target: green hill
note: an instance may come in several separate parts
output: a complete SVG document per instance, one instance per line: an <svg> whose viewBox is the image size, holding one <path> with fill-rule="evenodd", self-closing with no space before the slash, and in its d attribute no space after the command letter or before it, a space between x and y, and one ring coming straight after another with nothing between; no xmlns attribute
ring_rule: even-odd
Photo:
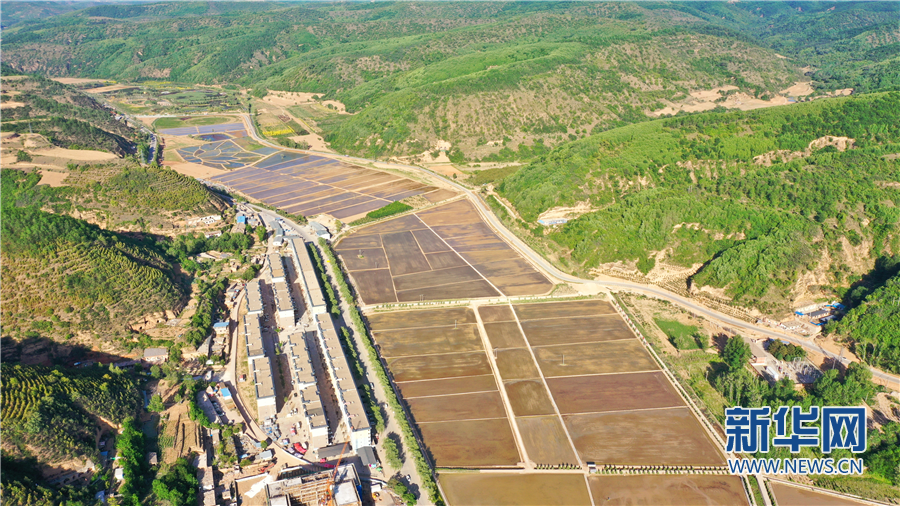
<svg viewBox="0 0 900 506"><path fill-rule="evenodd" d="M127 373L111 371L107 368L93 367L72 370L34 366L12 365L3 363L2 368L3 383L2 420L7 439L18 442L18 453L27 448L31 454L40 453L44 460L51 461L76 457L97 459L99 455L96 445L96 417L119 425L125 418L135 415L141 404L137 383Z"/></svg>
<svg viewBox="0 0 900 506"><path fill-rule="evenodd" d="M142 167L133 161L105 164L81 165L71 164L63 187L33 186L21 190L16 197L17 206L35 205L43 206L56 212L104 224L104 228L115 230L131 229L158 230L171 230L174 222L200 216L220 213L226 207L223 201L196 180L167 168L154 165Z"/></svg>
<svg viewBox="0 0 900 506"><path fill-rule="evenodd" d="M0 129L4 132L39 133L56 145L64 148L93 149L111 152L121 157L135 153L139 132L115 119L113 111L104 107L93 98L70 87L38 76L27 76L21 79L4 80L4 93L16 102L21 102L23 106L5 109Z"/></svg>
<svg viewBox="0 0 900 506"><path fill-rule="evenodd" d="M894 154L900 152L900 92L826 100L749 112L713 113L653 121L612 130L562 146L503 180L497 190L512 203L531 229L540 214L557 206L570 207L580 202L594 210L540 236L580 271L619 261L636 271L648 272L658 263L695 270L688 284L724 289L724 294L740 304L767 310L785 310L796 296L832 294L831 287L845 285L869 269L877 256L899 252L900 167Z"/></svg>
<svg viewBox="0 0 900 506"><path fill-rule="evenodd" d="M550 147L603 130L649 119L647 113L690 99L689 92L731 84L751 96L768 98L809 73L818 92L850 87L869 91L897 86L896 3L845 2L834 7L810 3L799 10L786 3L743 2L635 3L389 3L361 4L185 3L138 5L102 5L35 22L20 23L4 32L4 60L23 70L55 75L218 84L240 83L262 96L266 89L312 92L343 102L351 114L321 114L298 107L294 114L306 117L338 151L376 156L417 153L433 148L438 138L449 142L468 160L526 158L546 152Z"/></svg>
<svg viewBox="0 0 900 506"><path fill-rule="evenodd" d="M68 216L45 212L36 205L16 206L23 201L20 197L36 184L38 178L16 171L3 170L3 199L2 214L2 281L5 287L16 287L2 290L4 331L16 334L35 332L48 337L72 336L81 331L90 331L103 336L117 335L138 316L174 308L185 295L183 289L174 282L174 269L155 248Z"/></svg>
<svg viewBox="0 0 900 506"><path fill-rule="evenodd" d="M882 258L876 265L874 280L866 279L867 283L861 283L848 293L845 302L852 307L842 319L829 325L827 331L835 333L839 340L845 340L850 342L856 355L875 366L896 373L900 373L900 256Z"/></svg>

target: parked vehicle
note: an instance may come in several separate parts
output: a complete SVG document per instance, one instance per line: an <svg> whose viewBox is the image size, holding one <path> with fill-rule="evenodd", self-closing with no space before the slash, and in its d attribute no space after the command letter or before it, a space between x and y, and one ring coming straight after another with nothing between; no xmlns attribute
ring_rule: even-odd
<svg viewBox="0 0 900 506"><path fill-rule="evenodd" d="M293 444L294 450L301 455L305 455L306 451L306 449L298 442Z"/></svg>

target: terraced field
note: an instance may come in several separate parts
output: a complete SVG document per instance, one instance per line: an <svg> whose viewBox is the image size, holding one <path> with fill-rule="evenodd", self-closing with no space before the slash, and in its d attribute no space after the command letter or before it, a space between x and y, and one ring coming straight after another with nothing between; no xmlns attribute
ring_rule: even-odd
<svg viewBox="0 0 900 506"><path fill-rule="evenodd" d="M431 186L391 173L363 167L326 157L278 149L257 144L249 138L242 122L228 124L188 126L160 129L161 134L172 136L190 136L208 142L199 146L181 148L176 151L185 161L232 172L211 178L212 181L250 198L295 214L310 216L325 214L350 222L394 202L421 194L428 202L435 203L455 196L456 192Z"/></svg>

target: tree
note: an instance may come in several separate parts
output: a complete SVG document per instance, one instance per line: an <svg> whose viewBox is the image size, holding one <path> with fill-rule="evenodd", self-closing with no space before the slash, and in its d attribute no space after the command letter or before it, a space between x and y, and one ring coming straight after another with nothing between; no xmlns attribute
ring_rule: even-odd
<svg viewBox="0 0 900 506"><path fill-rule="evenodd" d="M163 377L163 373L161 368L157 365L154 365L150 368L151 376L156 379L160 379Z"/></svg>
<svg viewBox="0 0 900 506"><path fill-rule="evenodd" d="M257 237L260 242L264 242L266 238L267 233L266 228L262 225L258 225L255 230Z"/></svg>
<svg viewBox="0 0 900 506"><path fill-rule="evenodd" d="M407 486L396 477L392 477L388 482L388 487L399 496L410 506L414 505L416 501L415 495L409 491Z"/></svg>
<svg viewBox="0 0 900 506"><path fill-rule="evenodd" d="M176 462L169 470L166 474L153 481L152 488L155 495L160 499L168 502L173 506L191 506L196 503L197 489L199 484L192 466L186 458L180 458Z"/></svg>
<svg viewBox="0 0 900 506"><path fill-rule="evenodd" d="M149 411L157 412L161 412L165 410L165 407L162 398L158 393L152 396L148 406Z"/></svg>
<svg viewBox="0 0 900 506"><path fill-rule="evenodd" d="M751 353L749 345L739 336L735 336L728 341L722 351L722 358L728 366L730 371L740 370L750 357Z"/></svg>
<svg viewBox="0 0 900 506"><path fill-rule="evenodd" d="M396 435L390 434L383 439L383 446L385 454L385 458L389 466L397 471L401 468L402 464L400 457L398 446L395 440Z"/></svg>

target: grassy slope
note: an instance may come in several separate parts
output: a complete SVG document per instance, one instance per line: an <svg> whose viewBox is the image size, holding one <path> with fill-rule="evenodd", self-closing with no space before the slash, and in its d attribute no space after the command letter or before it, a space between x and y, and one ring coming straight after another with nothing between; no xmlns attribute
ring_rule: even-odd
<svg viewBox="0 0 900 506"><path fill-rule="evenodd" d="M321 92L345 103L355 116L336 116L320 124L330 142L340 150L374 155L423 151L441 137L461 147L471 159L500 151L483 143L510 137L507 145L515 152L520 144L531 146L539 139L550 146L591 132L645 119L643 111L661 107L659 100L686 96L687 91L735 82L747 93L777 91L799 76L793 66L732 32L706 33L709 23L691 15L649 10L630 4L465 4L433 3L405 9L393 4L289 7L259 4L263 12L210 16L201 23L191 16L206 8L204 3L178 6L97 7L40 25L25 25L6 36L6 58L22 68L56 74L75 74L130 79L145 77L204 82L240 81L252 87ZM98 25L85 18L89 15L117 18ZM64 43L72 37L82 40L75 46ZM67 65L69 61L81 62L77 69ZM109 35L128 32L126 39ZM44 47L40 55L29 50Z"/></svg>
<svg viewBox="0 0 900 506"><path fill-rule="evenodd" d="M105 5L37 22L20 23L5 34L5 59L24 69L54 74L214 83L238 82L255 88L321 92L344 102L355 116L334 115L318 125L338 150L375 155L418 152L430 148L436 139L449 140L472 160L486 157L519 158L542 153L543 149L518 150L542 140L548 147L598 131L646 119L644 112L661 106L660 100L684 98L688 91L732 83L752 94L774 93L799 76L798 68L809 64L820 88L882 89L900 85L897 66L896 3L842 3L830 12L827 6L808 5L800 12L785 3L718 3L568 4L436 3L414 4L311 4L299 6L265 3L188 3L129 6ZM485 142L505 140L508 151L486 147ZM775 58L777 50L789 59Z"/></svg>
<svg viewBox="0 0 900 506"><path fill-rule="evenodd" d="M562 146L504 180L498 190L513 203L526 221L533 222L542 211L586 200L600 210L582 216L549 235L554 247L568 252L577 264L590 268L606 262L644 260L665 250L660 259L678 266L704 265L693 278L694 284L728 288L727 293L742 303L766 309L784 308L800 274L817 268L825 270L834 284L846 282L856 255L876 256L900 250L897 228L900 195L893 184L900 180L897 162L881 155L900 151L900 132L894 119L900 112L900 92L819 101L745 113L713 113L648 122L613 130ZM858 148L842 153L828 147L809 156L769 167L753 163L753 157L775 150L802 151L813 140L829 135L855 138ZM868 250L843 251L869 243ZM829 251L831 259L822 258L823 251Z"/></svg>
<svg viewBox="0 0 900 506"><path fill-rule="evenodd" d="M156 78L190 82L241 82L255 88L321 92L344 102L357 115L332 117L319 123L327 138L338 150L375 155L423 151L437 139L449 140L473 160L491 155L512 158L541 153L541 149L517 152L520 145L531 146L539 140L550 146L597 131L646 119L643 112L660 107L660 100L684 98L687 91L732 83L755 95L778 91L798 76L797 67L813 65L813 76L825 90L848 86L871 90L896 85L896 33L891 28L896 5L847 3L832 11L814 4L800 13L786 4L726 3L573 4L547 3L517 4L476 3L374 4L286 6L282 4L158 4L142 6L99 6L38 23L21 23L5 36L6 57L20 67L49 73L112 77L119 79ZM508 138L506 152L483 145ZM773 50L789 56L789 61L774 57ZM107 17L100 25L90 17Z"/></svg>

